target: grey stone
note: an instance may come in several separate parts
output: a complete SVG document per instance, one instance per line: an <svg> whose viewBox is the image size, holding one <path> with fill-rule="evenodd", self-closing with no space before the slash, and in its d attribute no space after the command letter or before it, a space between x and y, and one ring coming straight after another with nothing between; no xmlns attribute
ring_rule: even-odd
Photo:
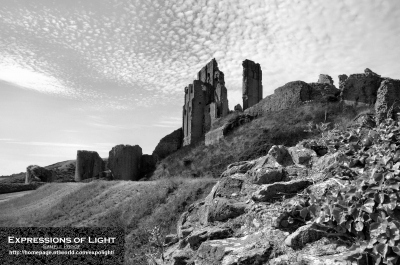
<svg viewBox="0 0 400 265"><path fill-rule="evenodd" d="M255 170L250 170L247 174L246 172L246 176L252 183L260 185L263 184L268 184L276 182L282 181L286 178L285 173L282 167L278 168L262 167L264 168L259 168Z"/></svg>
<svg viewBox="0 0 400 265"><path fill-rule="evenodd" d="M268 153L268 155L272 156L278 163L284 166L286 166L294 163L286 147L282 145L275 145L271 147Z"/></svg>
<svg viewBox="0 0 400 265"><path fill-rule="evenodd" d="M353 74L348 77L344 83L342 93L342 98L346 104L353 105L371 105L375 104L377 97L377 92L381 82L382 78L367 68L363 74Z"/></svg>
<svg viewBox="0 0 400 265"><path fill-rule="evenodd" d="M295 147L290 147L288 150L295 164L300 165L309 165L312 159L312 158L317 156L316 152L310 149L302 147L303 146L293 146Z"/></svg>
<svg viewBox="0 0 400 265"><path fill-rule="evenodd" d="M51 182L52 180L53 173L52 171L42 167L35 165L30 165L32 166L28 166L26 170L26 174L25 183L28 184L32 182L33 180L43 182Z"/></svg>
<svg viewBox="0 0 400 265"><path fill-rule="evenodd" d="M278 182L271 184L262 185L257 191L253 193L252 198L255 201L267 201L279 196L279 197L283 194L292 194L304 189L312 184L313 183L309 180L292 180L294 181L284 182Z"/></svg>
<svg viewBox="0 0 400 265"><path fill-rule="evenodd" d="M141 163L142 151L141 147L137 145L133 146L127 145L118 145L114 147L109 153L108 166L112 173L115 180L138 180L140 177L140 167Z"/></svg>
<svg viewBox="0 0 400 265"><path fill-rule="evenodd" d="M324 74L320 74L319 76L318 83L327 84L333 85L334 82L331 76Z"/></svg>
<svg viewBox="0 0 400 265"><path fill-rule="evenodd" d="M75 181L78 182L88 179L91 179L96 177L98 178L101 172L105 171L105 164L103 160L98 154L97 152L91 151L82 150L78 150L77 152L77 156L75 174Z"/></svg>
<svg viewBox="0 0 400 265"><path fill-rule="evenodd" d="M307 243L310 243L316 241L320 239L324 236L324 233L315 225L317 224L309 224L299 228L293 233L288 236L285 240L285 244L289 247L290 247L296 250L299 249L303 248Z"/></svg>
<svg viewBox="0 0 400 265"><path fill-rule="evenodd" d="M211 240L203 242L197 252L195 259L195 265L230 265L247 264L258 265L265 264L268 260L273 248L271 244L263 238L262 239L261 233L256 233L251 235L238 238L230 238L218 240Z"/></svg>
<svg viewBox="0 0 400 265"><path fill-rule="evenodd" d="M211 222L220 221L222 222L232 218L234 218L243 214L246 212L247 204L244 202L239 202L235 200L231 199L222 198L216 197L218 198L213 199L212 203L208 205L205 212L207 220L207 222Z"/></svg>
<svg viewBox="0 0 400 265"><path fill-rule="evenodd" d="M243 104L243 111L250 107L258 103L263 97L262 75L261 66L250 60L246 59L242 64L243 68L243 80L242 84Z"/></svg>
<svg viewBox="0 0 400 265"><path fill-rule="evenodd" d="M380 86L377 93L377 99L375 105L375 111L376 123L378 124L387 118L395 119L398 112L400 112L400 80L386 79L381 82Z"/></svg>
<svg viewBox="0 0 400 265"><path fill-rule="evenodd" d="M204 228L197 230L193 232L187 237L187 241L192 249L197 249L200 245L203 242L207 240L222 239L229 237L232 233L233 232L230 228L212 227L204 227Z"/></svg>

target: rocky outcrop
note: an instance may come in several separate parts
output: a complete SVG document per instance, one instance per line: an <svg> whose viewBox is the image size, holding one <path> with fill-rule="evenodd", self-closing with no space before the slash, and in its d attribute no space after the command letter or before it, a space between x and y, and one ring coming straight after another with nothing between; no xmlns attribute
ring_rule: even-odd
<svg viewBox="0 0 400 265"><path fill-rule="evenodd" d="M75 172L75 181L78 182L82 181L87 179L98 178L101 172L105 171L105 164L103 160L98 154L97 152L91 151L82 150L78 150L77 152L77 156Z"/></svg>
<svg viewBox="0 0 400 265"><path fill-rule="evenodd" d="M283 194L287 194L289 195L297 192L304 189L312 184L312 180L292 180L294 181L284 182L278 182L264 185L253 194L252 198L256 201L268 201L281 196Z"/></svg>
<svg viewBox="0 0 400 265"><path fill-rule="evenodd" d="M155 158L159 160L163 159L169 155L176 151L182 147L183 139L183 133L182 128L179 128L161 139L152 154Z"/></svg>
<svg viewBox="0 0 400 265"><path fill-rule="evenodd" d="M316 157L317 155L315 151L304 147L302 146L297 146L293 147L290 147L288 150L292 158L294 163L298 165L309 165L311 162L313 157Z"/></svg>
<svg viewBox="0 0 400 265"><path fill-rule="evenodd" d="M377 99L375 105L375 112L376 122L378 124L387 118L396 118L396 114L400 111L400 80L386 79L381 82L381 83L379 88L377 92Z"/></svg>
<svg viewBox="0 0 400 265"><path fill-rule="evenodd" d="M111 171L113 175L113 180L132 180L134 181L140 179L140 171L142 152L142 148L137 145L133 146L129 145L118 145L114 147L109 153L108 166Z"/></svg>
<svg viewBox="0 0 400 265"><path fill-rule="evenodd" d="M300 159L300 155L296 148L292 155L288 148L281 146L273 146L267 155L251 161L243 161L231 164L223 174L208 196L204 200L191 205L186 212L182 214L178 222L177 229L178 242L168 248L166 252L167 264L187 264L191 262L198 264L263 264L268 260L272 250L272 245L269 240L271 233L284 240L283 232L276 230L267 232L265 225L273 220L268 218L271 214L263 202L278 200L283 196L292 196L301 191L312 184L301 172L311 170L311 163L307 163ZM305 162L296 165L293 161ZM280 215L274 213L275 219ZM305 150L315 152L309 149ZM248 227L250 223L252 228Z"/></svg>
<svg viewBox="0 0 400 265"><path fill-rule="evenodd" d="M26 172L25 184L29 184L33 182L34 181L47 182L51 182L52 180L53 173L52 171L42 167L36 165L32 165L27 167Z"/></svg>
<svg viewBox="0 0 400 265"><path fill-rule="evenodd" d="M377 97L377 92L381 82L382 78L378 75L367 68L363 74L353 74L348 77L344 82L342 92L342 98L345 103L349 105L371 105L375 104Z"/></svg>
<svg viewBox="0 0 400 265"><path fill-rule="evenodd" d="M260 232L252 235L238 238L230 238L219 240L213 240L207 241L202 244L197 252L196 260L195 264L204 265L215 265L219 264L228 265L246 264L259 265L264 264L268 260L272 250L272 246Z"/></svg>

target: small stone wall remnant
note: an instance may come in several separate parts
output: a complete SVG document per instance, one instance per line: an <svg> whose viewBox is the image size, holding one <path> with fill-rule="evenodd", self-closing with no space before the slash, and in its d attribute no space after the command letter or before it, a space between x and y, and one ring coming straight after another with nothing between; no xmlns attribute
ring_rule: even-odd
<svg viewBox="0 0 400 265"><path fill-rule="evenodd" d="M108 166L111 171L113 175L113 180L130 180L134 181L139 180L140 176L140 171L142 152L142 148L137 145L133 146L129 145L118 145L114 147L109 153Z"/></svg>
<svg viewBox="0 0 400 265"><path fill-rule="evenodd" d="M397 113L400 112L400 80L388 79L384 79L381 83L377 93L377 99L375 105L375 111L376 123L378 124L387 118L391 118L396 119Z"/></svg>
<svg viewBox="0 0 400 265"><path fill-rule="evenodd" d="M353 74L349 76L343 84L342 95L343 102L349 105L371 105L375 104L377 96L377 92L381 82L382 78L378 75L367 68L363 74Z"/></svg>
<svg viewBox="0 0 400 265"><path fill-rule="evenodd" d="M243 101L243 110L245 110L250 107L251 107L261 101L263 96L262 75L261 66L250 60L246 59L242 64L243 68L243 81L242 85Z"/></svg>
<svg viewBox="0 0 400 265"><path fill-rule="evenodd" d="M77 156L75 172L75 180L76 182L80 182L86 179L90 179L94 178L99 177L100 173L104 171L105 169L105 164L103 160L98 154L98 153L94 151L78 150L77 152Z"/></svg>

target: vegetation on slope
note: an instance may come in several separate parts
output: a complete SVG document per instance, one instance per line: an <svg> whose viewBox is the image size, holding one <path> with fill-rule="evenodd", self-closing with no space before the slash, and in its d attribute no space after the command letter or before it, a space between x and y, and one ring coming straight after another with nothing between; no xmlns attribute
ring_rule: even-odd
<svg viewBox="0 0 400 265"><path fill-rule="evenodd" d="M41 187L35 191L22 197L16 198L0 204L0 226L32 226L36 227L47 226L57 227L70 226L81 226L94 227L99 226L108 227L115 226L124 228L126 235L125 260L127 264L146 264L146 255L149 248L149 235L148 231L156 225L160 226L162 235L176 232L176 223L181 213L192 203L208 194L215 183L215 179L187 179L172 178L149 182L99 181L88 183L52 183Z"/></svg>
<svg viewBox="0 0 400 265"><path fill-rule="evenodd" d="M310 217L316 224L320 230L328 235L340 237L353 243L353 254L349 258L355 261L359 260L366 255L376 264L400 264L400 258L400 148L400 123L388 119L377 127L370 130L352 129L345 131L331 131L319 142L335 150L335 146L339 147L338 153L342 155L340 160L331 166L334 177L343 180L347 180L350 184L341 186L334 190L327 191L321 198L317 198L311 194L304 208L299 211L302 218Z"/></svg>
<svg viewBox="0 0 400 265"><path fill-rule="evenodd" d="M301 106L295 110L291 109L277 112L272 112L246 123L234 130L217 144L210 146L205 146L204 141L191 146L184 147L161 161L153 175L153 179L163 178L169 176L196 177L206 176L216 178L225 170L228 165L234 162L250 160L267 154L272 145L278 145L293 146L303 139L316 136L318 134L306 132L309 123L325 123L336 124L339 128L344 128L362 111L368 110L368 108L356 108L338 103L312 103ZM218 122L218 125L222 125L231 119L235 119L236 114L231 114Z"/></svg>

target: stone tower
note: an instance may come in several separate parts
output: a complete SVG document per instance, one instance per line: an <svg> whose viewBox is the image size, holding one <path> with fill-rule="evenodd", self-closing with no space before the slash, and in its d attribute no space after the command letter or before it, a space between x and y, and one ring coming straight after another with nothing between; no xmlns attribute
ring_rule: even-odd
<svg viewBox="0 0 400 265"><path fill-rule="evenodd" d="M260 64L256 64L255 62L246 59L242 64L243 68L243 81L242 85L243 101L243 110L244 110L256 104L263 98L262 75Z"/></svg>
<svg viewBox="0 0 400 265"><path fill-rule="evenodd" d="M218 69L218 65L215 59L213 59L198 72L197 79L193 81L193 84L189 84L185 89L185 96L183 110L183 132L184 136L183 145L189 145L202 139L205 133L209 131L213 122L218 118L226 116L228 113L228 106L227 91L224 80L224 74Z"/></svg>

